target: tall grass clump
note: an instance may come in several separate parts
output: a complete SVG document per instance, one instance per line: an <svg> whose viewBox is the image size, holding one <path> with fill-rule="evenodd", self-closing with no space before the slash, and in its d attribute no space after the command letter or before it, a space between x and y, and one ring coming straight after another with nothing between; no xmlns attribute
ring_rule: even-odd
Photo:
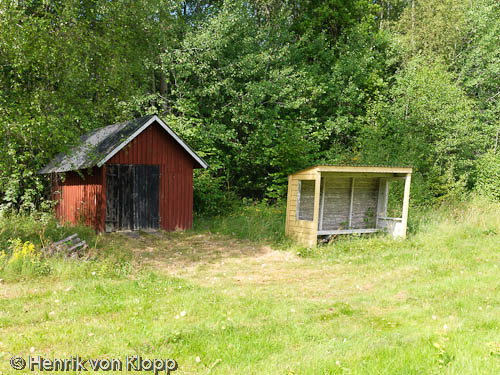
<svg viewBox="0 0 500 375"><path fill-rule="evenodd" d="M47 276L63 279L84 278L120 278L128 275L132 270L129 254L122 249L118 249L103 241L99 241L99 237L93 228L82 225L61 224L52 215L41 213L26 215L15 213L0 215L0 279L4 279L9 281ZM80 239L85 240L89 247L83 258L79 259L67 258L65 253L48 257L43 251L44 247L76 233Z"/></svg>
<svg viewBox="0 0 500 375"><path fill-rule="evenodd" d="M0 249L4 249L8 248L11 240L18 238L23 242L29 241L40 248L51 242L55 242L64 238L72 234L77 233L79 237L90 245L94 244L97 238L96 234L94 229L88 226L80 225L60 224L51 214L43 213L24 214L12 212L4 212L0 214Z"/></svg>
<svg viewBox="0 0 500 375"><path fill-rule="evenodd" d="M266 201L256 202L249 200L243 200L242 204L232 209L228 214L209 217L199 217L194 219L194 230L207 231L215 233L227 235L241 239L247 239L254 242L268 242L277 244L281 244L287 241L284 233L285 221L285 203L279 203L271 205Z"/></svg>
<svg viewBox="0 0 500 375"><path fill-rule="evenodd" d="M305 249L300 255L308 257L324 257L337 260L341 262L343 257L349 258L358 256L366 262L373 257L396 257L400 260L414 261L415 257L437 260L441 258L444 263L454 258L470 257L470 252L494 252L494 248L500 241L500 203L477 197L465 202L447 202L435 207L414 208L410 211L408 235L406 240L394 239L387 234L367 235L339 236L328 244L314 249Z"/></svg>

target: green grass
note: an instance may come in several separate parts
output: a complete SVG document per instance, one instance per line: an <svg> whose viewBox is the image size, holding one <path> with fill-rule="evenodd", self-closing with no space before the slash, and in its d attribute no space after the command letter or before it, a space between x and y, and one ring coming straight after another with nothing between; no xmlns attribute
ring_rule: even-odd
<svg viewBox="0 0 500 375"><path fill-rule="evenodd" d="M285 224L285 203L280 203L271 207L265 202L255 203L251 201L244 201L241 205L235 208L225 216L207 217L199 217L194 222L194 229L198 231L206 231L214 233L223 234L240 239L247 239L256 242L264 242L276 244L280 244L289 243L285 236L284 228Z"/></svg>
<svg viewBox="0 0 500 375"><path fill-rule="evenodd" d="M4 282L0 287L0 371L4 374L20 373L9 368L9 353L41 355L51 359L78 354L85 358L123 358L137 353L149 358L175 358L179 364L178 374L495 374L500 372L500 205L476 202L456 207L445 207L421 217L410 239L394 241L383 236L348 238L314 250L292 248L272 250L256 233L257 242L237 241L199 229L193 232L143 236L137 240L118 235L105 236L102 242L115 248L127 247L137 264L131 273L96 272L104 260L93 263L95 271L64 278L58 270L46 277ZM215 243L221 252L212 249Z"/></svg>
<svg viewBox="0 0 500 375"><path fill-rule="evenodd" d="M51 216L43 213L37 213L30 215L26 215L11 213L4 213L0 218L0 250L8 250L9 244L9 239L19 238L23 241L29 241L40 247L47 243L54 242L75 233L77 233L81 239L86 241L91 246L96 246L97 237L95 232L92 228L82 225L72 226L74 225L62 225Z"/></svg>

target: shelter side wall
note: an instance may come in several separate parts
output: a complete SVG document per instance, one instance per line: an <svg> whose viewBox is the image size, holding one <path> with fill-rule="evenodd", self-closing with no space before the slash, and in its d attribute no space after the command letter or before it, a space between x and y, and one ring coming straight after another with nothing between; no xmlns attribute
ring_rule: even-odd
<svg viewBox="0 0 500 375"><path fill-rule="evenodd" d="M287 235L304 244L310 246L315 246L317 242L317 221L311 220L297 220L297 199L299 191L299 181L304 180L310 180L317 181L317 174L314 172L308 171L305 173L301 173L289 176L289 181L287 199L287 205L285 229ZM317 217L317 213L315 211L313 216ZM314 204L314 200L308 203Z"/></svg>
<svg viewBox="0 0 500 375"><path fill-rule="evenodd" d="M65 173L64 176L59 176L58 180L53 186L53 195L56 201L55 212L56 216L61 222L74 224L83 223L92 226L98 230L100 229L102 210L102 173L101 168L93 168L89 171L84 170L79 173L75 171Z"/></svg>
<svg viewBox="0 0 500 375"><path fill-rule="evenodd" d="M187 229L192 227L193 215L193 160L181 146L155 122L135 138L124 148L110 159L106 164L128 164L159 165L160 169L159 209L160 215L160 227L166 230Z"/></svg>

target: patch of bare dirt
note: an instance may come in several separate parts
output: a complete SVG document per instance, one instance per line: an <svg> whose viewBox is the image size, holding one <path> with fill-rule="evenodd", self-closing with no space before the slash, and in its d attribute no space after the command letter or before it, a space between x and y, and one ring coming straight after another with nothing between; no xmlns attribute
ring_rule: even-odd
<svg viewBox="0 0 500 375"><path fill-rule="evenodd" d="M135 259L139 264L153 267L162 270L173 272L203 265L217 265L225 261L252 258L270 259L280 252L274 251L268 246L257 245L247 241L234 239L226 236L204 233L175 232L177 233L163 233L152 235L147 234L136 240L132 247Z"/></svg>

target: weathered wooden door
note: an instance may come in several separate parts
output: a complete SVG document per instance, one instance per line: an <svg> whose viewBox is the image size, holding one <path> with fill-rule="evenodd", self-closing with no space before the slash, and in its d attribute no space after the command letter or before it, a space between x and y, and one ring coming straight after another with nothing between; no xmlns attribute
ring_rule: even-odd
<svg viewBox="0 0 500 375"><path fill-rule="evenodd" d="M117 164L107 166L106 211L106 231L127 229L131 230L146 229L155 229L159 228L159 166L155 165L127 165Z"/></svg>

